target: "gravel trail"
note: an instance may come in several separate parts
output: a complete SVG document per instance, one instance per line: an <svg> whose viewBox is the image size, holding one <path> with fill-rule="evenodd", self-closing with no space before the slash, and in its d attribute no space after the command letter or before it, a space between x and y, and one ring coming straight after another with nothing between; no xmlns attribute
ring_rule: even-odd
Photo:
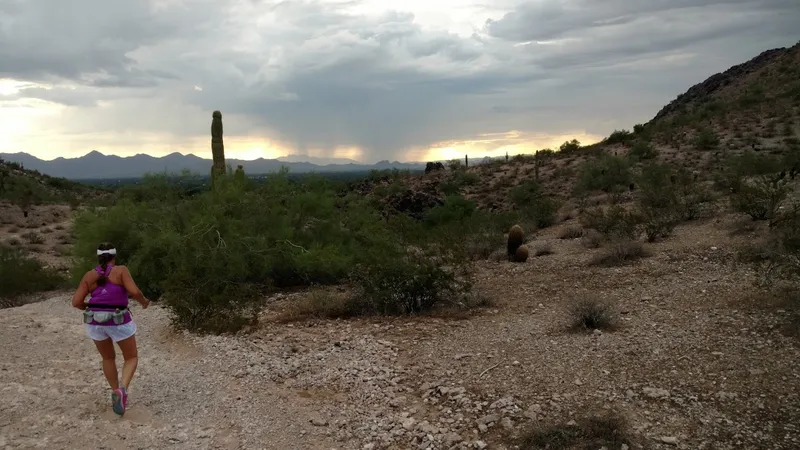
<svg viewBox="0 0 800 450"><path fill-rule="evenodd" d="M272 383L245 384L224 370L235 363L238 355L231 353L212 354L194 343L199 338L188 339L169 330L166 311L156 306L143 310L136 306L133 313L138 324L139 366L130 389L129 409L123 418L116 416L110 409L110 390L102 374L100 358L92 342L84 333L79 312L69 306L68 296L0 311L0 448L97 448L120 449L164 448L187 449L324 449L343 448L325 434L327 429L311 424L320 420L311 401ZM118 366L121 370L122 358L118 351Z"/></svg>

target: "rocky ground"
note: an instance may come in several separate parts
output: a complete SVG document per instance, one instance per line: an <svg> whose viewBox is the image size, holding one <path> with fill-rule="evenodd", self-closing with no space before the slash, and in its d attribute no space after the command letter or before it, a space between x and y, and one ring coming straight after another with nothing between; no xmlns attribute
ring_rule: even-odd
<svg viewBox="0 0 800 450"><path fill-rule="evenodd" d="M746 233L732 236L730 217L682 225L671 239L650 246L651 256L629 266L607 268L586 266L594 251L584 248L578 239L558 239L558 228L536 237L532 247L549 245L553 253L520 263L481 262L478 286L495 304L473 315L455 319L424 317L397 319L307 320L286 325L270 319L296 297L275 298L265 311L262 325L239 336L195 336L169 331L167 312L158 306L134 312L139 323L140 361L128 413L120 420L110 410L108 392L93 345L83 333L78 312L68 307L68 293L46 301L0 311L0 448L138 448L399 449L512 449L517 436L558 427L567 434L591 417L614 416L627 425L627 436L604 448L701 449L787 449L800 447L800 342L790 327L792 310L753 286L754 274L731 263L734 246L750 238ZM614 332L570 333L568 306L581 297L610 301L621 325ZM558 446L551 432L552 448L601 448L575 444Z"/></svg>
<svg viewBox="0 0 800 450"><path fill-rule="evenodd" d="M70 207L66 205L33 205L26 218L20 208L8 202L0 201L0 244L24 248L32 255L47 265L66 270L69 266L70 246L74 240L70 231L73 213Z"/></svg>

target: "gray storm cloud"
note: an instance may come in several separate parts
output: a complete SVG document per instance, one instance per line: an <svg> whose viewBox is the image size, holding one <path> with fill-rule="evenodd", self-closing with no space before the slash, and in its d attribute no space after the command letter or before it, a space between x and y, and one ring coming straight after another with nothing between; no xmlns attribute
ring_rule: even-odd
<svg viewBox="0 0 800 450"><path fill-rule="evenodd" d="M663 104L702 79L772 47L794 45L800 38L800 11L795 0L694 0L576 0L521 3L496 20L489 20L471 37L422 28L411 13L389 10L380 15L364 16L349 12L350 3L238 1L44 0L35 1L0 0L0 77L48 85L25 89L15 95L60 103L80 111L78 127L129 130L137 129L191 136L208 123L184 123L188 118L206 121L215 108L237 120L226 122L226 132L266 135L297 148L351 146L363 148L369 160L397 157L409 148L510 130L541 134L560 134L580 130L600 135L650 119Z"/></svg>

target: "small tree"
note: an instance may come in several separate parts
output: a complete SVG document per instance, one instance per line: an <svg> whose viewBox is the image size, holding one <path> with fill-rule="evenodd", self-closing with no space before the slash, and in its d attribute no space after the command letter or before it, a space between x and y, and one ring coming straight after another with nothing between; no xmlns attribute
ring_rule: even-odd
<svg viewBox="0 0 800 450"><path fill-rule="evenodd" d="M560 145L559 150L563 153L570 153L579 150L581 146L580 142L576 138L570 141L566 141Z"/></svg>

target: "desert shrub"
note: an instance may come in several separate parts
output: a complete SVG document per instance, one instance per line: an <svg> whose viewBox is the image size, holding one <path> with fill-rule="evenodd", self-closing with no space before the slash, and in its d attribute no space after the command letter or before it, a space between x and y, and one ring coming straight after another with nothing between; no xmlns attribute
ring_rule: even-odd
<svg viewBox="0 0 800 450"><path fill-rule="evenodd" d="M425 229L424 234L440 242L451 237L463 240L467 258L472 260L486 259L503 244L504 224L514 220L512 217L504 217L500 215L492 215L484 211L477 209L475 203L460 196L448 196L445 200L444 204L430 209L424 218ZM457 244L451 241L452 246Z"/></svg>
<svg viewBox="0 0 800 450"><path fill-rule="evenodd" d="M575 190L586 192L600 190L606 192L612 192L627 189L632 180L632 175L629 164L624 158L608 155L604 155L595 160L585 162L581 168Z"/></svg>
<svg viewBox="0 0 800 450"><path fill-rule="evenodd" d="M704 185L696 182L691 174L684 170L680 170L677 175L678 182L676 187L678 195L678 210L683 220L693 220L698 218L703 215L709 204L713 202L714 198L710 190Z"/></svg>
<svg viewBox="0 0 800 450"><path fill-rule="evenodd" d="M573 239L580 238L584 235L584 231L581 227L577 226L570 226L565 228L564 228L559 232L558 237L560 239Z"/></svg>
<svg viewBox="0 0 800 450"><path fill-rule="evenodd" d="M786 179L779 177L762 175L756 177L751 181L743 183L737 192L733 194L731 201L735 209L750 216L754 220L765 220L774 218L779 208L786 198L789 192L789 186Z"/></svg>
<svg viewBox="0 0 800 450"><path fill-rule="evenodd" d="M615 313L610 303L598 299L593 297L582 297L570 303L568 312L570 320L570 329L577 331L596 330L594 329L607 330L611 330L615 328L617 324Z"/></svg>
<svg viewBox="0 0 800 450"><path fill-rule="evenodd" d="M552 225L555 221L558 206L554 200L550 197L538 183L530 181L513 188L510 192L511 201L514 205L521 213L527 221L535 223L538 228L545 228Z"/></svg>
<svg viewBox="0 0 800 450"><path fill-rule="evenodd" d="M597 266L619 266L635 260L649 256L649 254L642 243L638 241L619 239L615 239L610 242L610 244L603 249L590 260L589 264Z"/></svg>
<svg viewBox="0 0 800 450"><path fill-rule="evenodd" d="M635 161L650 160L655 158L658 156L658 152L656 148L650 143L646 141L642 140L637 140L631 148L628 153L628 157Z"/></svg>
<svg viewBox="0 0 800 450"><path fill-rule="evenodd" d="M679 221L679 217L674 210L658 209L650 207L644 207L640 209L641 225L642 230L648 242L653 242L661 238L665 238L670 236L677 225Z"/></svg>
<svg viewBox="0 0 800 450"><path fill-rule="evenodd" d="M462 169L463 165L461 159L451 159L453 160L449 160L446 164L448 168L452 171L457 171Z"/></svg>
<svg viewBox="0 0 800 450"><path fill-rule="evenodd" d="M709 129L703 129L699 130L694 140L694 144L697 149L702 150L712 150L717 148L720 144L720 140L716 133Z"/></svg>
<svg viewBox="0 0 800 450"><path fill-rule="evenodd" d="M452 195L445 198L444 204L431 208L426 214L424 219L429 225L433 226L464 222L471 218L476 212L477 208L475 202L466 199L459 195Z"/></svg>
<svg viewBox="0 0 800 450"><path fill-rule="evenodd" d="M0 244L0 272L2 276L0 280L0 298L8 298L13 300L13 297L24 294L57 289L63 286L65 281L63 277L56 271L43 265L37 260L27 255L24 250Z"/></svg>
<svg viewBox="0 0 800 450"><path fill-rule="evenodd" d="M354 307L363 313L370 313L390 315L419 313L432 309L437 306L451 306L463 303L467 292L471 290L471 279L463 264L455 258L448 258L447 254L435 256L425 251L412 251L405 255L393 260L380 260L369 264L359 265L354 271L352 277L356 291L353 297Z"/></svg>
<svg viewBox="0 0 800 450"><path fill-rule="evenodd" d="M587 210L581 216L579 220L584 228L592 229L612 238L619 238L636 239L640 234L641 217L634 212L630 211L619 205L613 205L606 209L599 207Z"/></svg>
<svg viewBox="0 0 800 450"><path fill-rule="evenodd" d="M585 247L590 249L599 248L602 244L604 237L601 233L593 229L585 230L585 231L581 239L581 245Z"/></svg>
<svg viewBox="0 0 800 450"><path fill-rule="evenodd" d="M29 244L41 244L45 242L45 241L44 237L40 234L36 232L32 231L22 234L22 238L26 240Z"/></svg>
<svg viewBox="0 0 800 450"><path fill-rule="evenodd" d="M606 144L626 144L632 138L633 134L627 130L624 129L620 130L615 130L604 140Z"/></svg>
<svg viewBox="0 0 800 450"><path fill-rule="evenodd" d="M778 288L780 284L787 283L790 288L796 291L800 284L800 203L795 202L789 207L783 209L775 219L768 235L757 241L741 249L737 257L738 261L748 263L755 267L759 276L759 282L763 287Z"/></svg>
<svg viewBox="0 0 800 450"><path fill-rule="evenodd" d="M534 255L537 257L553 254L552 244L548 242L537 245L534 249Z"/></svg>
<svg viewBox="0 0 800 450"><path fill-rule="evenodd" d="M734 155L727 158L723 164L722 170L715 174L714 180L717 188L733 193L738 192L742 185L745 178L753 176L770 174L779 172L782 168L782 164L780 160L771 155L753 152L748 150L739 155Z"/></svg>
<svg viewBox="0 0 800 450"><path fill-rule="evenodd" d="M580 150L581 146L580 142L575 139L570 141L566 141L559 146L559 151L564 154L568 154Z"/></svg>
<svg viewBox="0 0 800 450"><path fill-rule="evenodd" d="M642 230L650 242L660 238L669 236L682 217L681 199L677 188L676 177L671 166L664 164L650 164L643 167L639 180L640 189L639 194L638 216L641 220Z"/></svg>
<svg viewBox="0 0 800 450"><path fill-rule="evenodd" d="M464 171L460 171L454 176L454 180L460 185L464 185L469 186L476 185L480 181L480 177L477 173L473 172Z"/></svg>
<svg viewBox="0 0 800 450"><path fill-rule="evenodd" d="M639 208L645 221L649 222L651 228L669 228L670 222L674 225L683 220L692 220L698 218L703 210L703 205L711 201L712 197L709 191L702 185L696 182L694 176L684 168L677 168L668 164L651 163L643 167L641 174L638 178L639 184Z"/></svg>
<svg viewBox="0 0 800 450"><path fill-rule="evenodd" d="M146 194L147 202L124 197L112 207L89 209L75 220L75 273L81 273L96 264L94 250L100 241L113 241L119 253L119 264L127 264L143 291L153 299L163 298L177 327L204 332L232 331L253 322L265 292L300 286L354 283L367 303L362 309L381 313L414 312L451 299L453 293L464 294L470 285L455 275L468 272L467 245L472 233L490 226L477 219L478 213L471 202L457 196L449 197L442 206L428 210L422 221L403 214L384 215L372 199L338 190L340 186L317 175L291 181L285 172L269 176L261 185L237 184L230 175L216 179L214 189L189 196ZM426 258L410 260L405 250L412 247L425 249Z"/></svg>

